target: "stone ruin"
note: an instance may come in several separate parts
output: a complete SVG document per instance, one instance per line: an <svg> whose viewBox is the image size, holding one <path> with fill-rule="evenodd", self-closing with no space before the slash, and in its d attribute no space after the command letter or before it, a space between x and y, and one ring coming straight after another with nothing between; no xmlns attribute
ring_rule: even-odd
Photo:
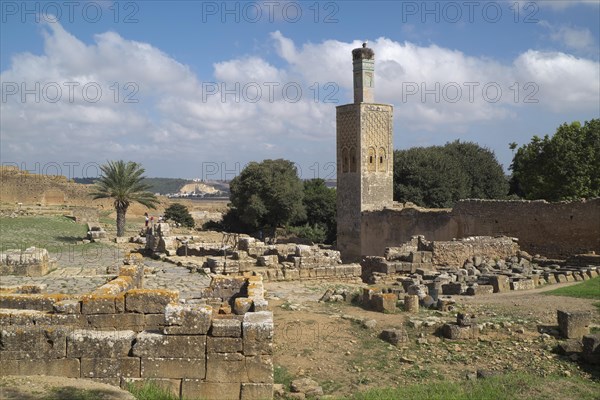
<svg viewBox="0 0 600 400"><path fill-rule="evenodd" d="M195 243L193 237L179 237L171 235L168 224L160 223L147 230L145 249L150 255L163 254L167 256L165 260L173 260L169 256L186 257L186 263L197 265L191 269L201 269L204 273L222 274L236 276L260 275L266 281L313 280L331 280L361 283L361 264L342 264L339 251L314 246L291 244L279 244L269 245L259 240L249 237L240 237L234 238L233 243Z"/></svg>
<svg viewBox="0 0 600 400"><path fill-rule="evenodd" d="M56 268L56 260L50 257L47 249L41 248L31 247L24 250L14 249L9 249L0 253L0 276L7 275L25 276L32 277L43 276L49 273L51 270Z"/></svg>
<svg viewBox="0 0 600 400"><path fill-rule="evenodd" d="M415 236L408 242L398 247L387 248L384 257L374 256L363 257L362 265L362 280L371 285L363 292L361 303L366 308L382 312L394 312L400 304L408 311L415 312L413 296L417 296L420 306L447 311L452 309L455 301L451 296L464 295L483 295L509 291L533 289L541 285L554 283L587 280L600 275L600 256L593 254L578 255L565 260L550 260L537 256L532 256L519 249L517 239L505 237L472 237L450 241L428 241L422 236Z"/></svg>
<svg viewBox="0 0 600 400"><path fill-rule="evenodd" d="M118 386L139 385L149 380L183 398L228 399L270 399L273 395L273 314L268 311L261 276L241 277L214 276L210 286L203 289L203 298L184 301L176 291L143 289L143 265L124 265L115 279L84 295L44 294L20 294L20 289L0 295L0 375L48 375L91 379Z"/></svg>

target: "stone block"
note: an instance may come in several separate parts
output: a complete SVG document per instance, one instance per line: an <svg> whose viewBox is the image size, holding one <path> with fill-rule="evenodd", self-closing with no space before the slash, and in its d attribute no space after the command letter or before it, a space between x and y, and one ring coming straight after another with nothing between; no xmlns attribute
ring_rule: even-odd
<svg viewBox="0 0 600 400"><path fill-rule="evenodd" d="M43 294L0 294L0 308L11 309L33 310L49 312L54 311L54 306L57 302L69 299L69 295L55 294L51 295Z"/></svg>
<svg viewBox="0 0 600 400"><path fill-rule="evenodd" d="M115 304L117 300L117 296L110 294L105 295L101 294L93 294L86 295L82 297L81 308L81 312L84 314L113 314L117 312L117 308Z"/></svg>
<svg viewBox="0 0 600 400"><path fill-rule="evenodd" d="M139 357L174 358L203 358L206 351L206 335L194 335L190 336L180 335L164 335L159 333L149 332L145 332L138 333L136 342L133 346L133 355Z"/></svg>
<svg viewBox="0 0 600 400"><path fill-rule="evenodd" d="M249 298L243 297L239 297L234 300L234 305L233 309L234 313L238 315L242 315L250 311L251 308L253 303L253 300Z"/></svg>
<svg viewBox="0 0 600 400"><path fill-rule="evenodd" d="M556 284L557 282L556 277L554 274L550 273L544 275L544 278L548 284Z"/></svg>
<svg viewBox="0 0 600 400"><path fill-rule="evenodd" d="M144 314L124 313L121 314L109 314L87 315L87 320L90 327L102 330L132 330L138 332L144 330L145 323Z"/></svg>
<svg viewBox="0 0 600 400"><path fill-rule="evenodd" d="M466 294L471 296L482 295L490 294L494 293L494 286L492 285L478 285L476 286L472 286L468 288L467 289Z"/></svg>
<svg viewBox="0 0 600 400"><path fill-rule="evenodd" d="M59 376L71 378L80 378L80 363L78 358L63 358L61 359L49 359L27 360L2 360L0 371L0 376L15 375L23 375L25 376L40 375Z"/></svg>
<svg viewBox="0 0 600 400"><path fill-rule="evenodd" d="M555 276L557 283L563 283L568 282L568 280L567 276L563 273L556 273Z"/></svg>
<svg viewBox="0 0 600 400"><path fill-rule="evenodd" d="M81 304L79 300L63 300L57 302L53 305L54 309L54 312L58 313L67 314L81 314Z"/></svg>
<svg viewBox="0 0 600 400"><path fill-rule="evenodd" d="M379 336L381 339L395 346L397 346L408 341L408 335L404 330L400 329L386 329L381 332Z"/></svg>
<svg viewBox="0 0 600 400"><path fill-rule="evenodd" d="M583 347L582 354L582 358L587 362L591 364L600 364L600 334L593 335L585 335L582 340Z"/></svg>
<svg viewBox="0 0 600 400"><path fill-rule="evenodd" d="M274 325L272 312L266 311L262 311L258 312L245 313L242 325L244 348L244 354L247 355L268 354L272 354L273 337Z"/></svg>
<svg viewBox="0 0 600 400"><path fill-rule="evenodd" d="M231 353L242 352L243 348L243 342L242 338L232 337L215 337L207 336L207 353Z"/></svg>
<svg viewBox="0 0 600 400"><path fill-rule="evenodd" d="M181 389L181 397L187 399L219 400L240 400L240 383L229 383L207 382L195 379L183 379Z"/></svg>
<svg viewBox="0 0 600 400"><path fill-rule="evenodd" d="M246 369L248 376L248 381L255 383L273 383L273 359L271 355L258 355L254 356L249 356L245 357Z"/></svg>
<svg viewBox="0 0 600 400"><path fill-rule="evenodd" d="M256 400L273 399L273 383L242 383L241 388L241 400Z"/></svg>
<svg viewBox="0 0 600 400"><path fill-rule="evenodd" d="M510 286L511 290L531 290L536 288L535 284L533 280L531 279L524 279L520 280L515 280L510 282Z"/></svg>
<svg viewBox="0 0 600 400"><path fill-rule="evenodd" d="M81 378L113 378L115 377L140 378L140 359L136 357L104 358L89 358L81 357Z"/></svg>
<svg viewBox="0 0 600 400"><path fill-rule="evenodd" d="M222 318L217 319L213 319L212 322L211 335L217 337L241 337L242 333L242 324L239 320L231 318Z"/></svg>
<svg viewBox="0 0 600 400"><path fill-rule="evenodd" d="M508 276L502 275L493 275L495 276L490 276L489 281L489 282L493 287L493 292L496 293L506 292L510 290L510 284Z"/></svg>
<svg viewBox="0 0 600 400"><path fill-rule="evenodd" d="M66 357L66 346L67 328L63 327L54 327L42 328L33 326L29 327L15 326L5 326L0 329L0 360L7 360L53 358L61 358Z"/></svg>
<svg viewBox="0 0 600 400"><path fill-rule="evenodd" d="M141 378L193 378L204 379L206 371L206 362L205 358L157 358L151 357L147 358L143 357L141 360L141 369L140 374Z"/></svg>
<svg viewBox="0 0 600 400"><path fill-rule="evenodd" d="M79 358L84 357L91 357L92 355L97 358L111 358L126 357L129 353L136 335L133 331L105 331L83 330L74 330L67 335L67 357Z"/></svg>
<svg viewBox="0 0 600 400"><path fill-rule="evenodd" d="M260 299L253 299L253 306L252 308L254 312L264 311L268 311L268 301L263 298L258 298Z"/></svg>
<svg viewBox="0 0 600 400"><path fill-rule="evenodd" d="M405 295L404 298L404 309L406 312L413 313L418 313L419 311L419 299L417 295Z"/></svg>
<svg viewBox="0 0 600 400"><path fill-rule="evenodd" d="M217 382L224 383L229 382L233 383L248 382L248 375L246 369L245 356L239 353L208 353L206 356L206 382Z"/></svg>
<svg viewBox="0 0 600 400"><path fill-rule="evenodd" d="M145 314L144 316L144 320L145 330L162 330L163 327L164 329L165 323L165 318L164 314Z"/></svg>
<svg viewBox="0 0 600 400"><path fill-rule="evenodd" d="M477 325L465 326L461 326L453 324L444 324L442 328L442 333L445 338L453 340L459 340L476 339L478 336L478 330Z"/></svg>
<svg viewBox="0 0 600 400"><path fill-rule="evenodd" d="M396 311L397 295L392 293L376 293L372 295L371 303L374 310L380 312L392 313Z"/></svg>
<svg viewBox="0 0 600 400"><path fill-rule="evenodd" d="M445 295L460 295L465 293L467 287L466 284L457 282L450 282L452 283L447 283L442 285L442 293Z"/></svg>
<svg viewBox="0 0 600 400"><path fill-rule="evenodd" d="M176 291L143 289L131 289L125 295L125 309L129 312L135 312L148 314L153 313L159 314L165 312L165 307L170 303L176 303L179 298L179 293Z"/></svg>
<svg viewBox="0 0 600 400"><path fill-rule="evenodd" d="M588 312L584 312L578 311L572 312L560 310L557 310L557 316L559 329L563 337L570 339L578 339L589 333L589 327L591 320L591 314Z"/></svg>
<svg viewBox="0 0 600 400"><path fill-rule="evenodd" d="M184 335L205 335L210 328L212 315L212 307L199 304L167 304L164 309L165 324L164 331L165 334Z"/></svg>

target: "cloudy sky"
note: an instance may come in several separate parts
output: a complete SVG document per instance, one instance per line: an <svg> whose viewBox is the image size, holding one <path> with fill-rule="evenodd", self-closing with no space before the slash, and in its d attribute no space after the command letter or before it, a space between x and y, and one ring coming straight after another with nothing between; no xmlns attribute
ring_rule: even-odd
<svg viewBox="0 0 600 400"><path fill-rule="evenodd" d="M490 2L404 1L271 1L249 2L174 1L74 1L40 2L2 1L0 66L2 87L0 156L3 164L19 165L34 172L83 177L97 176L96 166L114 158L142 162L149 176L218 179L230 179L249 161L281 157L294 161L305 177L335 178L335 106L352 102L352 50L366 40L376 53L375 101L394 105L394 143L396 149L443 144L452 140L474 141L493 150L506 169L513 159L508 143L526 144L533 135L551 134L564 122L591 120L600 116L600 1L509 1Z"/></svg>

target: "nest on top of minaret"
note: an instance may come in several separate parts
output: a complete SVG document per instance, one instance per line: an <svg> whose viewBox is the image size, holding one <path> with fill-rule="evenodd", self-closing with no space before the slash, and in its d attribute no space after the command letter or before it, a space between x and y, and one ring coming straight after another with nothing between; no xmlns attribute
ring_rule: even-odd
<svg viewBox="0 0 600 400"><path fill-rule="evenodd" d="M354 49L352 52L353 60L370 59L374 59L374 52L371 48L367 48L364 44L363 47Z"/></svg>

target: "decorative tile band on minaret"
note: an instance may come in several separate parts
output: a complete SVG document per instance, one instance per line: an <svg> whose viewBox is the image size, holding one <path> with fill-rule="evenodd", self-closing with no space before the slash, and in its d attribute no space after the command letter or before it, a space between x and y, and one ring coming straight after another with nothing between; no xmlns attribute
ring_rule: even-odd
<svg viewBox="0 0 600 400"><path fill-rule="evenodd" d="M364 42L361 48L354 49L352 52L353 59L354 99L354 104L365 103L374 103L374 51L371 49L366 47L368 43Z"/></svg>

